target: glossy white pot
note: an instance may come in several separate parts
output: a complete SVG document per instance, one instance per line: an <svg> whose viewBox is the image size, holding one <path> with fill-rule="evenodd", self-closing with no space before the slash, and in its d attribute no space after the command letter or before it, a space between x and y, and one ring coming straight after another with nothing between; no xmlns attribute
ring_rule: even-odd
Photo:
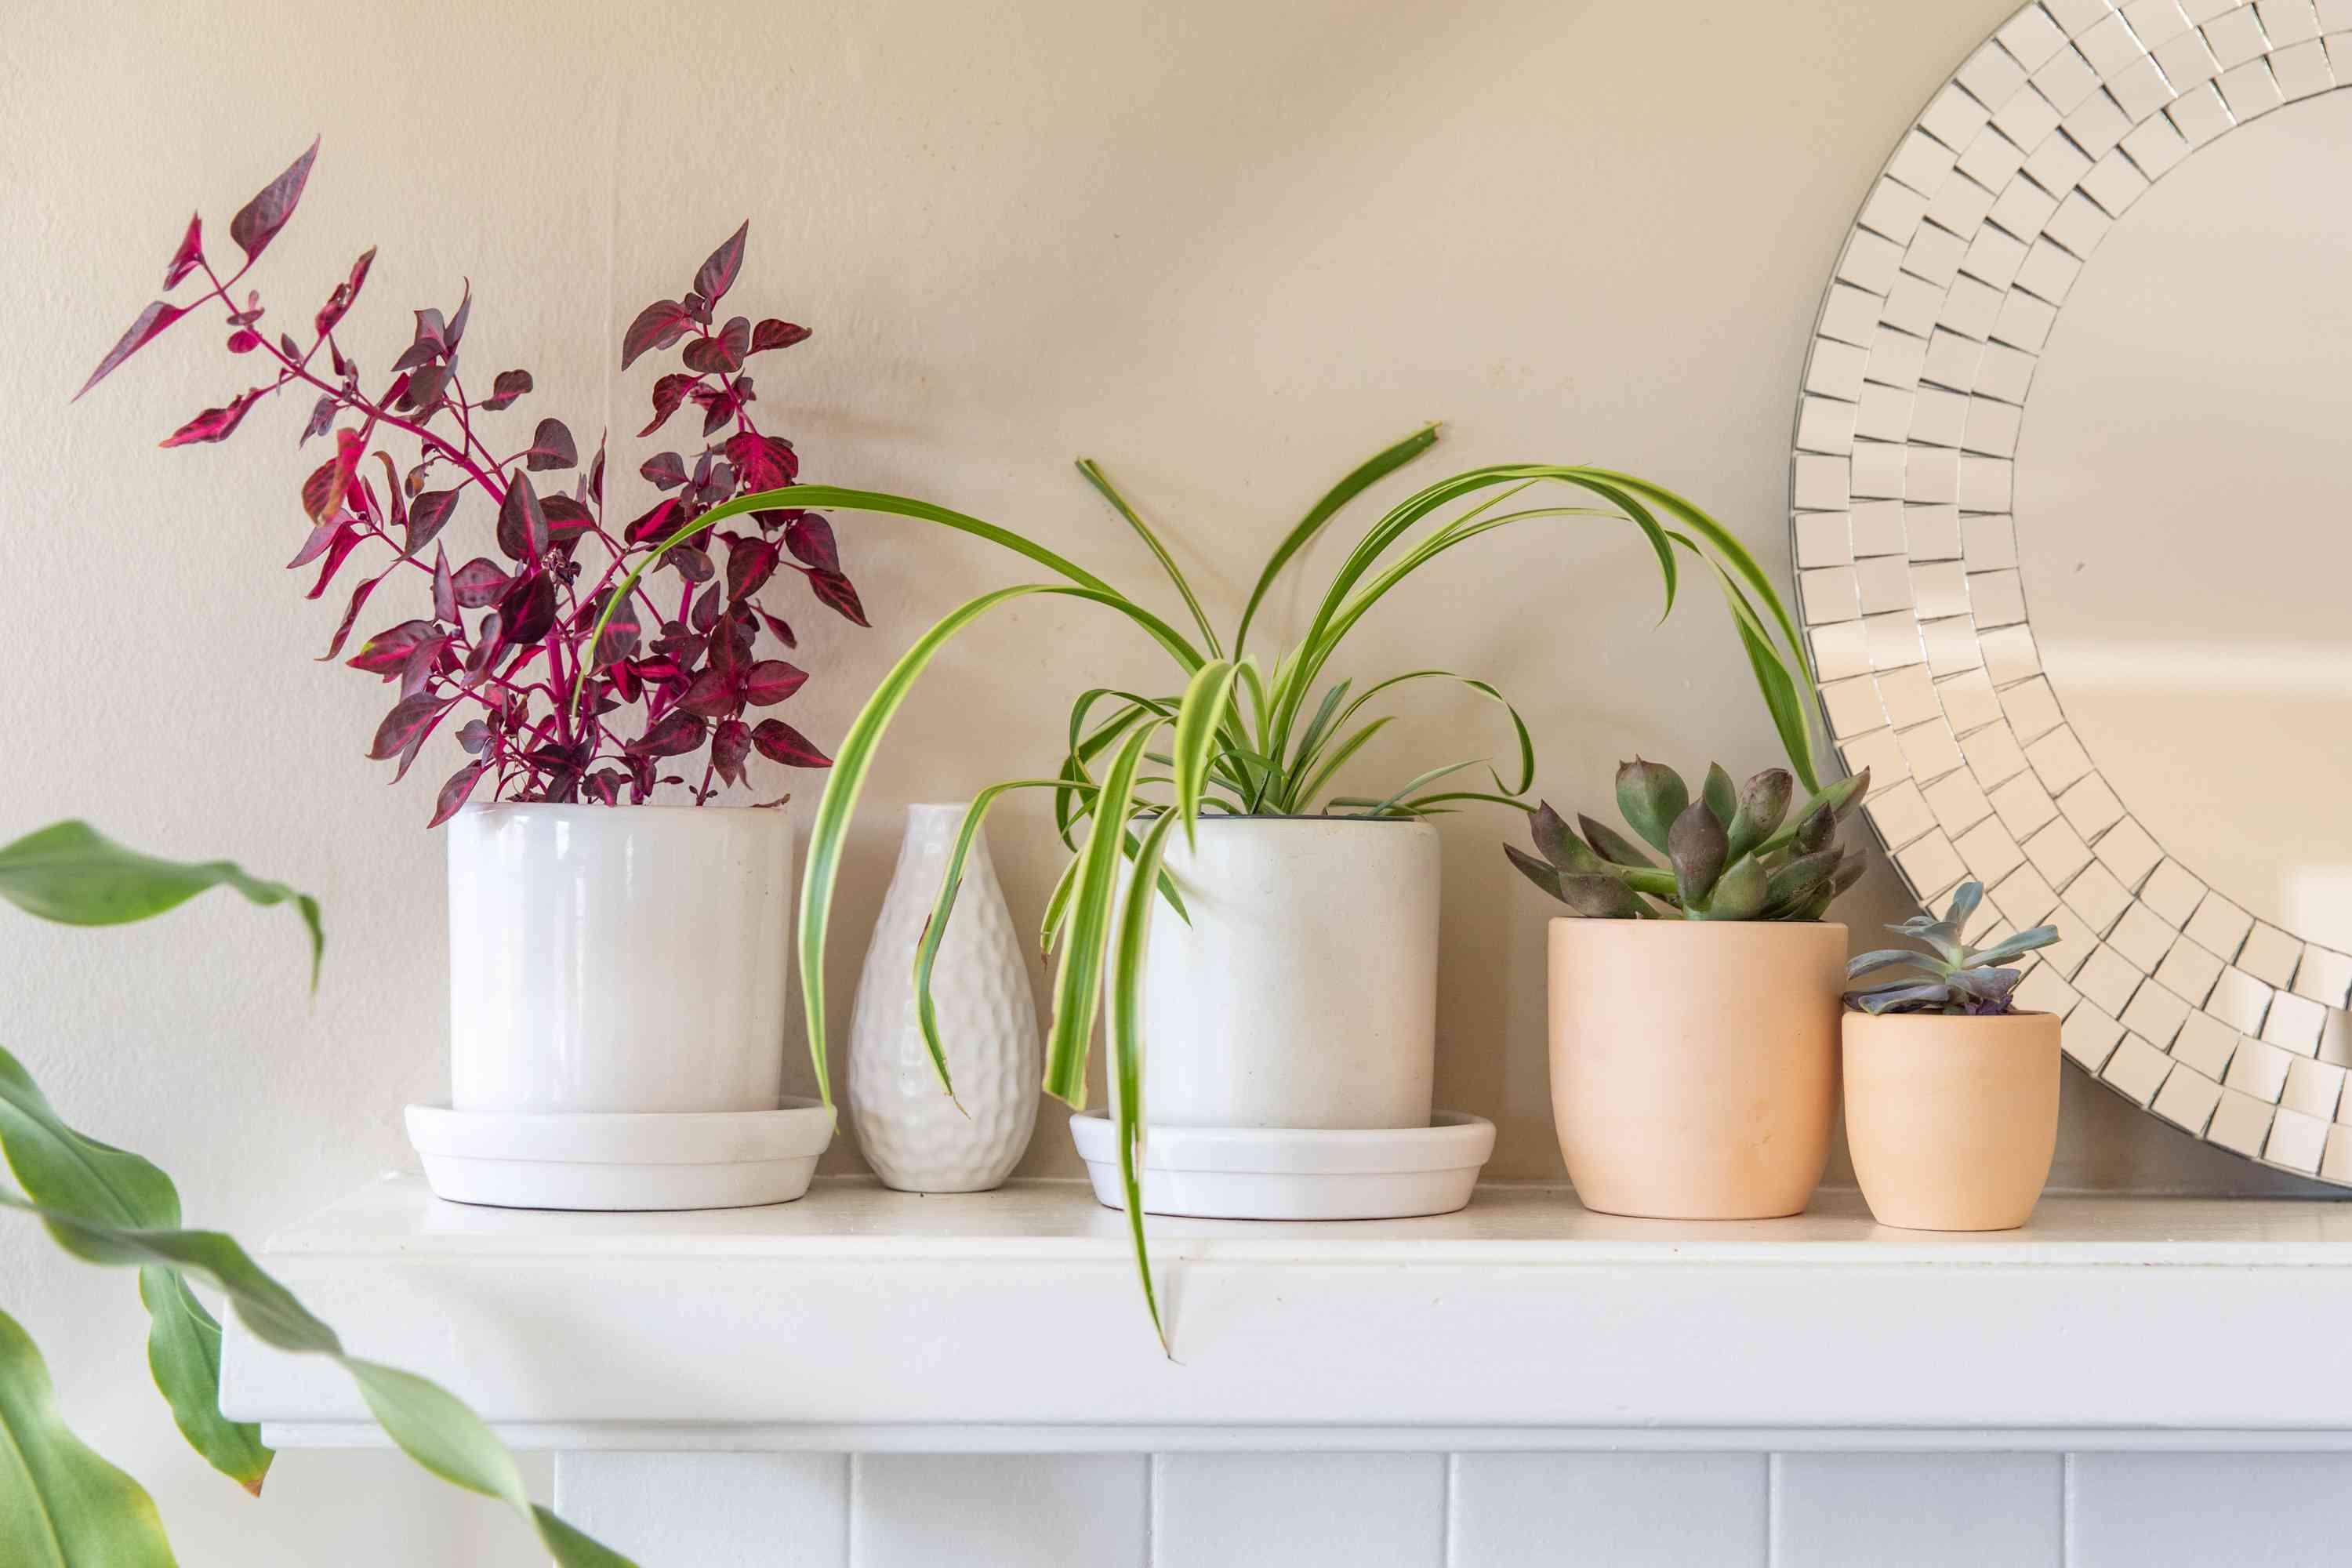
<svg viewBox="0 0 2352 1568"><path fill-rule="evenodd" d="M1021 943L1014 931L983 833L973 841L930 981L935 1014L957 1100L943 1092L919 1026L912 975L914 954L925 931L968 804L911 805L898 865L874 930L861 977L851 1034L848 1070L850 1114L866 1161L886 1185L904 1191L947 1193L987 1191L1003 1183L1028 1145L1039 1107L1043 1037Z"/></svg>
<svg viewBox="0 0 2352 1568"><path fill-rule="evenodd" d="M1150 1125L1238 1128L1390 1129L1431 1126L1440 890L1439 837L1426 822L1314 817L1209 817L1200 820L1195 847L1171 836L1165 863L1187 907L1189 924L1159 899L1150 928L1143 995L1145 1112Z"/></svg>
<svg viewBox="0 0 2352 1568"><path fill-rule="evenodd" d="M503 805L467 809L447 825L453 1108L459 1112L702 1112L775 1110L781 1094L792 903L793 822L773 808Z"/></svg>

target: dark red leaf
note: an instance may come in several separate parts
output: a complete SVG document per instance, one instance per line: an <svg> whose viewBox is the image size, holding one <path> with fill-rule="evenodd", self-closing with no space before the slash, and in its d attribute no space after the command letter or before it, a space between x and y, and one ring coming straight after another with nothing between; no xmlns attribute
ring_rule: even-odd
<svg viewBox="0 0 2352 1568"><path fill-rule="evenodd" d="M729 540L728 592L730 601L739 603L757 593L776 570L781 553L772 542L754 537L730 536Z"/></svg>
<svg viewBox="0 0 2352 1568"><path fill-rule="evenodd" d="M587 496L601 511L603 499L603 483L605 458L605 446L604 438L601 435L599 447L591 465L587 479Z"/></svg>
<svg viewBox="0 0 2352 1568"><path fill-rule="evenodd" d="M394 362L392 368L395 374L405 371L413 371L436 363L442 358L442 349L437 342L420 335ZM432 314L437 317L437 312L419 312L420 316Z"/></svg>
<svg viewBox="0 0 2352 1568"><path fill-rule="evenodd" d="M503 410L534 387L532 378L529 371L518 369L499 372L495 380L491 396L479 401L478 407L492 411Z"/></svg>
<svg viewBox="0 0 2352 1568"><path fill-rule="evenodd" d="M492 661L501 646L501 622L497 611L492 611L484 616L477 629L474 644L465 666L469 686L478 682L488 670Z"/></svg>
<svg viewBox="0 0 2352 1568"><path fill-rule="evenodd" d="M717 335L698 340L684 351L681 360L688 370L705 374L730 373L740 369L749 348L751 327L748 319L739 316L729 320Z"/></svg>
<svg viewBox="0 0 2352 1568"><path fill-rule="evenodd" d="M772 760L789 766L820 768L832 766L832 760L797 731L779 720L768 719L761 721L753 731L753 741L758 750Z"/></svg>
<svg viewBox="0 0 2352 1568"><path fill-rule="evenodd" d="M656 455L641 465L640 475L648 482L664 490L674 489L686 484L688 477L681 457L674 451L665 451Z"/></svg>
<svg viewBox="0 0 2352 1568"><path fill-rule="evenodd" d="M520 561L535 560L547 550L551 537L546 515L526 476L513 475L500 509L496 531L498 544L509 558Z"/></svg>
<svg viewBox="0 0 2352 1568"><path fill-rule="evenodd" d="M839 574L840 566L836 540L828 521L821 515L803 511L797 513L786 526L784 538L786 546L794 557L804 564L823 571Z"/></svg>
<svg viewBox="0 0 2352 1568"><path fill-rule="evenodd" d="M295 557L286 563L286 569L290 570L305 564L323 552L337 534L349 525L340 520L316 525L312 528Z"/></svg>
<svg viewBox="0 0 2352 1568"><path fill-rule="evenodd" d="M709 581L714 574L715 569L708 553L697 545L682 544L668 551L662 558L662 564L677 571L684 582L698 584Z"/></svg>
<svg viewBox="0 0 2352 1568"><path fill-rule="evenodd" d="M429 414L442 402L452 369L446 363L436 362L412 370L406 379L406 384L395 404L404 409Z"/></svg>
<svg viewBox="0 0 2352 1568"><path fill-rule="evenodd" d="M654 417L638 434L641 438L652 435L663 426L685 399L689 390L697 384L697 377L691 374L671 374L658 378L652 394Z"/></svg>
<svg viewBox="0 0 2352 1568"><path fill-rule="evenodd" d="M404 531L408 528L408 514L403 490L392 458L388 453L379 448L373 455L377 457L386 477L386 492L390 507L392 523ZM362 482L363 492L372 498L373 489Z"/></svg>
<svg viewBox="0 0 2352 1568"><path fill-rule="evenodd" d="M869 626L855 588L845 576L836 572L812 569L808 574L812 589L819 600L858 626Z"/></svg>
<svg viewBox="0 0 2352 1568"><path fill-rule="evenodd" d="M581 538L591 527L593 517L583 503L568 495L554 493L543 499L541 505L547 518L551 543L557 548L568 548Z"/></svg>
<svg viewBox="0 0 2352 1568"><path fill-rule="evenodd" d="M490 743L492 737L490 726L486 721L478 718L462 726L457 736L459 745L468 755L479 755Z"/></svg>
<svg viewBox="0 0 2352 1568"><path fill-rule="evenodd" d="M649 350L667 348L687 333L694 323L691 317L679 301L657 300L640 312L625 333L622 369L625 370L638 357Z"/></svg>
<svg viewBox="0 0 2352 1568"><path fill-rule="evenodd" d="M790 347L807 340L812 334L810 329L770 317L760 321L752 332L750 344L750 353Z"/></svg>
<svg viewBox="0 0 2352 1568"><path fill-rule="evenodd" d="M591 654L591 668L602 669L624 660L636 647L642 637L642 625L635 603L635 596L633 592L613 613L599 634Z"/></svg>
<svg viewBox="0 0 2352 1568"><path fill-rule="evenodd" d="M791 444L782 438L743 430L728 438L724 448L741 482L751 490L770 490L793 482L799 470L798 459Z"/></svg>
<svg viewBox="0 0 2352 1568"><path fill-rule="evenodd" d="M685 711L708 719L730 718L740 709L741 701L723 673L715 669L707 669L695 678L677 703Z"/></svg>
<svg viewBox="0 0 2352 1568"><path fill-rule="evenodd" d="M738 276L742 263L748 230L747 221L707 258L696 274L693 289L707 309L725 295Z"/></svg>
<svg viewBox="0 0 2352 1568"><path fill-rule="evenodd" d="M632 544L667 538L683 520L679 502L675 497L661 501L629 525L625 536L625 542Z"/></svg>
<svg viewBox="0 0 2352 1568"><path fill-rule="evenodd" d="M436 795L435 812L427 829L441 826L456 815L465 804L488 769L488 763L475 763L463 767L442 785Z"/></svg>
<svg viewBox="0 0 2352 1568"><path fill-rule="evenodd" d="M753 608L769 631L789 648L797 648L796 637L789 624L755 604Z"/></svg>
<svg viewBox="0 0 2352 1568"><path fill-rule="evenodd" d="M436 556L434 572L433 601L435 616L441 621L455 622L457 617L458 603L453 576L445 548L436 545Z"/></svg>
<svg viewBox="0 0 2352 1568"><path fill-rule="evenodd" d="M199 267L204 259L201 243L201 215L193 215L183 239L169 264L163 286L168 290Z"/></svg>
<svg viewBox="0 0 2352 1568"><path fill-rule="evenodd" d="M314 319L314 329L319 335L324 336L341 320L357 297L371 268L376 250L372 247L354 262L346 281L338 285Z"/></svg>
<svg viewBox="0 0 2352 1568"><path fill-rule="evenodd" d="M456 603L461 608L473 609L493 603L502 595L509 580L509 574L487 558L478 557L458 568L453 575L453 585Z"/></svg>
<svg viewBox="0 0 2352 1568"><path fill-rule="evenodd" d="M321 595L341 565L362 537L358 529L345 522L333 534L324 553L324 562L314 585L304 596L309 599L316 599Z"/></svg>
<svg viewBox="0 0 2352 1568"><path fill-rule="evenodd" d="M436 673L444 650L448 647L449 637L436 635L419 643L399 674L401 694L404 698L415 695L426 689L429 680Z"/></svg>
<svg viewBox="0 0 2352 1568"><path fill-rule="evenodd" d="M530 446L527 449L526 467L532 471L574 468L578 461L576 444L569 429L561 420L551 417L541 420L536 428Z"/></svg>
<svg viewBox="0 0 2352 1568"><path fill-rule="evenodd" d="M234 354L242 354L250 353L260 347L262 340L257 333L248 329L239 329L229 336L226 345L228 352Z"/></svg>
<svg viewBox="0 0 2352 1568"><path fill-rule="evenodd" d="M793 696L808 679L807 673L783 660L769 659L753 664L745 675L740 690L744 701L754 707L773 705Z"/></svg>
<svg viewBox="0 0 2352 1568"><path fill-rule="evenodd" d="M362 607L382 577L364 579L356 585L328 648L319 658L318 662L328 662L336 658L346 640ZM324 586L325 575L332 574L332 562L321 576L320 587Z"/></svg>
<svg viewBox="0 0 2352 1568"><path fill-rule="evenodd" d="M341 401L334 394L320 395L314 406L306 427L298 440L298 447L306 443L310 438L324 433L331 428L341 407Z"/></svg>
<svg viewBox="0 0 2352 1568"><path fill-rule="evenodd" d="M750 727L739 719L730 719L718 725L712 742L712 762L718 776L728 784L740 786L744 783L744 764L752 745Z"/></svg>
<svg viewBox="0 0 2352 1568"><path fill-rule="evenodd" d="M282 331L278 342L279 350L287 360L293 361L301 359L301 355L299 346L289 333Z"/></svg>
<svg viewBox="0 0 2352 1568"><path fill-rule="evenodd" d="M74 395L75 401L148 342L186 313L185 308L158 300L151 302L102 360Z"/></svg>
<svg viewBox="0 0 2352 1568"><path fill-rule="evenodd" d="M421 694L402 700L382 720L367 755L373 760L386 760L396 755L429 727L446 705L442 699Z"/></svg>
<svg viewBox="0 0 2352 1568"><path fill-rule="evenodd" d="M435 357L445 356L447 346L447 322L436 308L425 308L413 312L415 321L413 347L428 346L435 351Z"/></svg>
<svg viewBox="0 0 2352 1568"><path fill-rule="evenodd" d="M689 615L689 624L698 632L709 635L717 624L719 607L719 587L713 582L696 601Z"/></svg>
<svg viewBox="0 0 2352 1568"><path fill-rule="evenodd" d="M305 510L316 523L329 521L344 500L363 449L359 432L346 428L336 431L337 455L307 478L300 491Z"/></svg>
<svg viewBox="0 0 2352 1568"><path fill-rule="evenodd" d="M409 510L404 552L414 556L435 539L447 524L463 489L461 485L446 489L426 492L416 497Z"/></svg>
<svg viewBox="0 0 2352 1568"><path fill-rule="evenodd" d="M191 443L222 441L234 432L259 395L261 389L250 389L224 406L204 410L159 444L165 448Z"/></svg>
<svg viewBox="0 0 2352 1568"><path fill-rule="evenodd" d="M500 596L498 611L504 627L504 637L509 646L523 647L543 639L553 626L557 607L554 579L545 572L533 571L518 577Z"/></svg>
<svg viewBox="0 0 2352 1568"><path fill-rule="evenodd" d="M419 643L439 637L440 628L434 620L415 618L372 636L346 663L352 668L389 678L400 672Z"/></svg>
<svg viewBox="0 0 2352 1568"><path fill-rule="evenodd" d="M645 757L655 758L682 754L698 749L702 743L707 731L704 721L683 711L673 710L635 741L628 742L626 750Z"/></svg>
<svg viewBox="0 0 2352 1568"><path fill-rule="evenodd" d="M470 279L466 280L460 305L449 319L443 335L443 340L447 355L454 357L464 335L470 310Z"/></svg>
<svg viewBox="0 0 2352 1568"><path fill-rule="evenodd" d="M723 389L698 388L689 396L705 412L701 434L707 438L722 427L734 415L738 406L736 400Z"/></svg>
<svg viewBox="0 0 2352 1568"><path fill-rule="evenodd" d="M231 220L230 235L250 259L257 258L290 217L300 197L320 143L315 137L311 145L293 164L244 205Z"/></svg>

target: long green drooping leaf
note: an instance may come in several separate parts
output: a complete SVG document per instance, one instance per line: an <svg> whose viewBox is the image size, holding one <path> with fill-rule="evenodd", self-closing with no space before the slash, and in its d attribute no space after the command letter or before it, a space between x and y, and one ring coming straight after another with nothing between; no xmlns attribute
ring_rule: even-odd
<svg viewBox="0 0 2352 1568"><path fill-rule="evenodd" d="M1119 1151L1121 1184L1139 1273L1152 1323L1165 1352L1171 1348L1159 1308L1145 1236L1139 1171L1144 1127L1143 1042L1139 1016L1139 1002L1153 900L1150 892L1159 874L1175 813L1163 813L1145 834L1119 915L1110 965L1108 1033L1114 1085L1113 1117Z"/></svg>
<svg viewBox="0 0 2352 1568"><path fill-rule="evenodd" d="M152 1500L135 1480L92 1450L68 1426L56 1402L54 1384L33 1341L15 1320L0 1312L0 1561L15 1568L175 1568L176 1562Z"/></svg>
<svg viewBox="0 0 2352 1568"><path fill-rule="evenodd" d="M1019 788L1072 788L1062 780L1020 780L996 784L979 792L970 804L961 821L935 902L918 943L913 966L913 981L919 1027L943 1089L962 1109L952 1084L931 990L931 978L960 889L964 866L990 808L1002 795Z"/></svg>
<svg viewBox="0 0 2352 1568"><path fill-rule="evenodd" d="M1079 584L1112 597L1120 597L1109 584L1054 552L1017 533L950 509L900 496L833 486L809 485L751 493L715 506L657 543L614 588L593 626L585 646L598 646L608 619L628 597L644 574L656 566L668 551L731 518L761 510L833 508L884 513L928 521L986 540L1031 559Z"/></svg>
<svg viewBox="0 0 2352 1568"><path fill-rule="evenodd" d="M1118 595L1087 586L1017 584L977 597L943 617L906 652L871 695L841 743L812 826L801 895L798 952L810 1049L822 1100L830 1108L824 964L832 895L849 825L880 739L922 672L955 634L998 605L1039 594L1075 597L1105 605L1127 616L1182 662L1188 672L1200 663L1199 656L1160 619Z"/></svg>
<svg viewBox="0 0 2352 1568"><path fill-rule="evenodd" d="M1081 850L1061 949L1054 1010L1046 1044L1044 1089L1076 1110L1086 1108L1085 1061L1100 1005L1102 969L1109 931L1117 872L1120 864L1135 778L1158 720L1139 720L1120 745L1096 799L1092 827Z"/></svg>
<svg viewBox="0 0 2352 1568"><path fill-rule="evenodd" d="M311 984L316 988L324 935L317 900L281 883L252 878L231 861L177 862L147 856L111 841L85 822L70 820L54 824L0 847L0 897L38 918L78 926L106 926L142 921L166 911L215 887L230 886L259 907L292 902L305 925L312 950Z"/></svg>
<svg viewBox="0 0 2352 1568"><path fill-rule="evenodd" d="M64 1123L16 1057L0 1048L0 1154L26 1194L44 1207L95 1220L143 1228L172 1228L181 1224L181 1201L168 1175L144 1158L82 1136ZM150 1316L148 1357L152 1373L187 1442L209 1463L251 1492L259 1493L272 1458L255 1426L230 1421L219 1412L219 1324L170 1269L152 1268L140 1274L140 1294Z"/></svg>
<svg viewBox="0 0 2352 1568"><path fill-rule="evenodd" d="M220 1290L255 1337L285 1352L326 1356L350 1373L383 1431L417 1463L450 1483L507 1503L530 1523L561 1568L630 1568L629 1562L531 1502L512 1457L467 1406L434 1384L404 1371L347 1355L333 1330L311 1314L284 1285L260 1268L233 1237L217 1232L118 1226L37 1205L0 1191L0 1205L38 1216L58 1245L86 1261L103 1266L164 1269L196 1278Z"/></svg>
<svg viewBox="0 0 2352 1568"><path fill-rule="evenodd" d="M1157 536L1091 459L1080 458L1076 465L1079 472L1097 489L1147 545L1181 596L1203 638L1203 646L1212 658L1223 658L1223 649L1215 632L1190 584Z"/></svg>
<svg viewBox="0 0 2352 1568"><path fill-rule="evenodd" d="M1247 602L1234 640L1234 655L1237 659L1244 650L1247 633L1260 605L1285 566L1339 512L1364 490L1434 445L1439 426L1433 423L1377 454L1346 476L1326 494L1276 546L1259 575Z"/></svg>

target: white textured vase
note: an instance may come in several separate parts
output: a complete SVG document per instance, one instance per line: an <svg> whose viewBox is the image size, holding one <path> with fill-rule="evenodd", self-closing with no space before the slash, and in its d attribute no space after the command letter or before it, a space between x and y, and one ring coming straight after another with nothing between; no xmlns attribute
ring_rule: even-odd
<svg viewBox="0 0 2352 1568"><path fill-rule="evenodd" d="M774 1110L782 1087L792 902L793 822L775 809L511 804L466 809L447 825L453 1107L459 1111L670 1112Z"/></svg>
<svg viewBox="0 0 2352 1568"><path fill-rule="evenodd" d="M983 836L974 839L930 982L939 1030L961 1111L942 1089L919 1024L912 973L914 958L968 806L956 804L910 805L900 855L868 948L855 1009L849 1056L849 1110L866 1158L884 1184L900 1190L940 1193L986 1191L1003 1183L1029 1142L1037 1112L1042 1068L1042 1037L1024 960Z"/></svg>
<svg viewBox="0 0 2352 1568"><path fill-rule="evenodd" d="M1439 837L1425 821L1310 817L1208 817L1200 820L1195 848L1179 832L1170 838L1165 864L1185 902L1190 923L1156 899L1142 994L1145 1113L1150 1124L1244 1128L1393 1129L1432 1125L1440 885Z"/></svg>

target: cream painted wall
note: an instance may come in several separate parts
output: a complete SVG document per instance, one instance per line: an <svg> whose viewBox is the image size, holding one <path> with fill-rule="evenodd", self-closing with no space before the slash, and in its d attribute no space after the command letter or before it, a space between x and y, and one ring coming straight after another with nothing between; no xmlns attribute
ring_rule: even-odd
<svg viewBox="0 0 2352 1568"><path fill-rule="evenodd" d="M77 406L66 397L152 291L191 205L218 236L238 203L323 132L310 194L256 279L279 312L308 313L360 247L383 247L348 335L379 366L405 341L406 309L476 292L468 363L530 365L540 388L509 420L560 411L585 438L610 422L619 505L631 500L649 366L614 372L619 327L749 216L744 306L810 323L816 339L761 369L763 405L819 478L931 495L1026 531L1129 584L1151 569L1068 469L1085 453L1122 479L1227 616L1271 535L1355 459L1432 417L1450 433L1419 477L1502 458L1611 461L1702 498L1780 570L1791 399L1818 294L1855 202L1900 128L2011 0L1261 5L793 3L296 7L86 0L17 9L0 66L5 361L0 371L14 714L0 756L0 833L79 813L142 845L238 858L320 892L332 933L323 988L308 1007L291 922L213 900L155 926L92 935L8 923L6 1038L81 1123L175 1172L194 1216L254 1237L404 1158L397 1107L439 1092L446 1070L439 844L420 829L440 767L390 791L361 752L384 700L354 673L310 663L336 614L276 568L300 540L294 406L264 410L227 446L159 452L155 439L237 384L205 325L186 323ZM1507 535L1431 572L1357 639L1359 670L1442 662L1498 681L1535 726L1549 796L1590 802L1634 748L1692 765L1765 766L1775 747L1721 614L1703 590L1659 632L1653 574L1626 531ZM289 1457L258 1509L200 1471L142 1384L132 1292L13 1232L0 1238L0 1296L47 1344L73 1419L155 1489L190 1562L527 1561L518 1531L381 1457ZM958 646L901 721L846 868L832 984L845 1000L893 854L897 802L949 797L1048 757L1072 687L1150 678L1151 662L1071 606L1022 607ZM1556 1176L1543 1089L1541 900L1507 876L1492 817L1448 823L1441 1100L1498 1120L1497 1175ZM975 586L1014 579L1009 558L896 523L842 519L844 544L877 630L798 610L812 681L793 719L829 742L899 645ZM2281 1185L2070 1080L2061 1183L2231 1190ZM1500 742L1480 712L1432 699L1368 773ZM1006 820L997 855L1017 910L1036 911L1055 867L1034 811ZM1845 908L1857 928L1900 913L1899 888L1881 868ZM1072 1168L1049 1115L1028 1168Z"/></svg>

